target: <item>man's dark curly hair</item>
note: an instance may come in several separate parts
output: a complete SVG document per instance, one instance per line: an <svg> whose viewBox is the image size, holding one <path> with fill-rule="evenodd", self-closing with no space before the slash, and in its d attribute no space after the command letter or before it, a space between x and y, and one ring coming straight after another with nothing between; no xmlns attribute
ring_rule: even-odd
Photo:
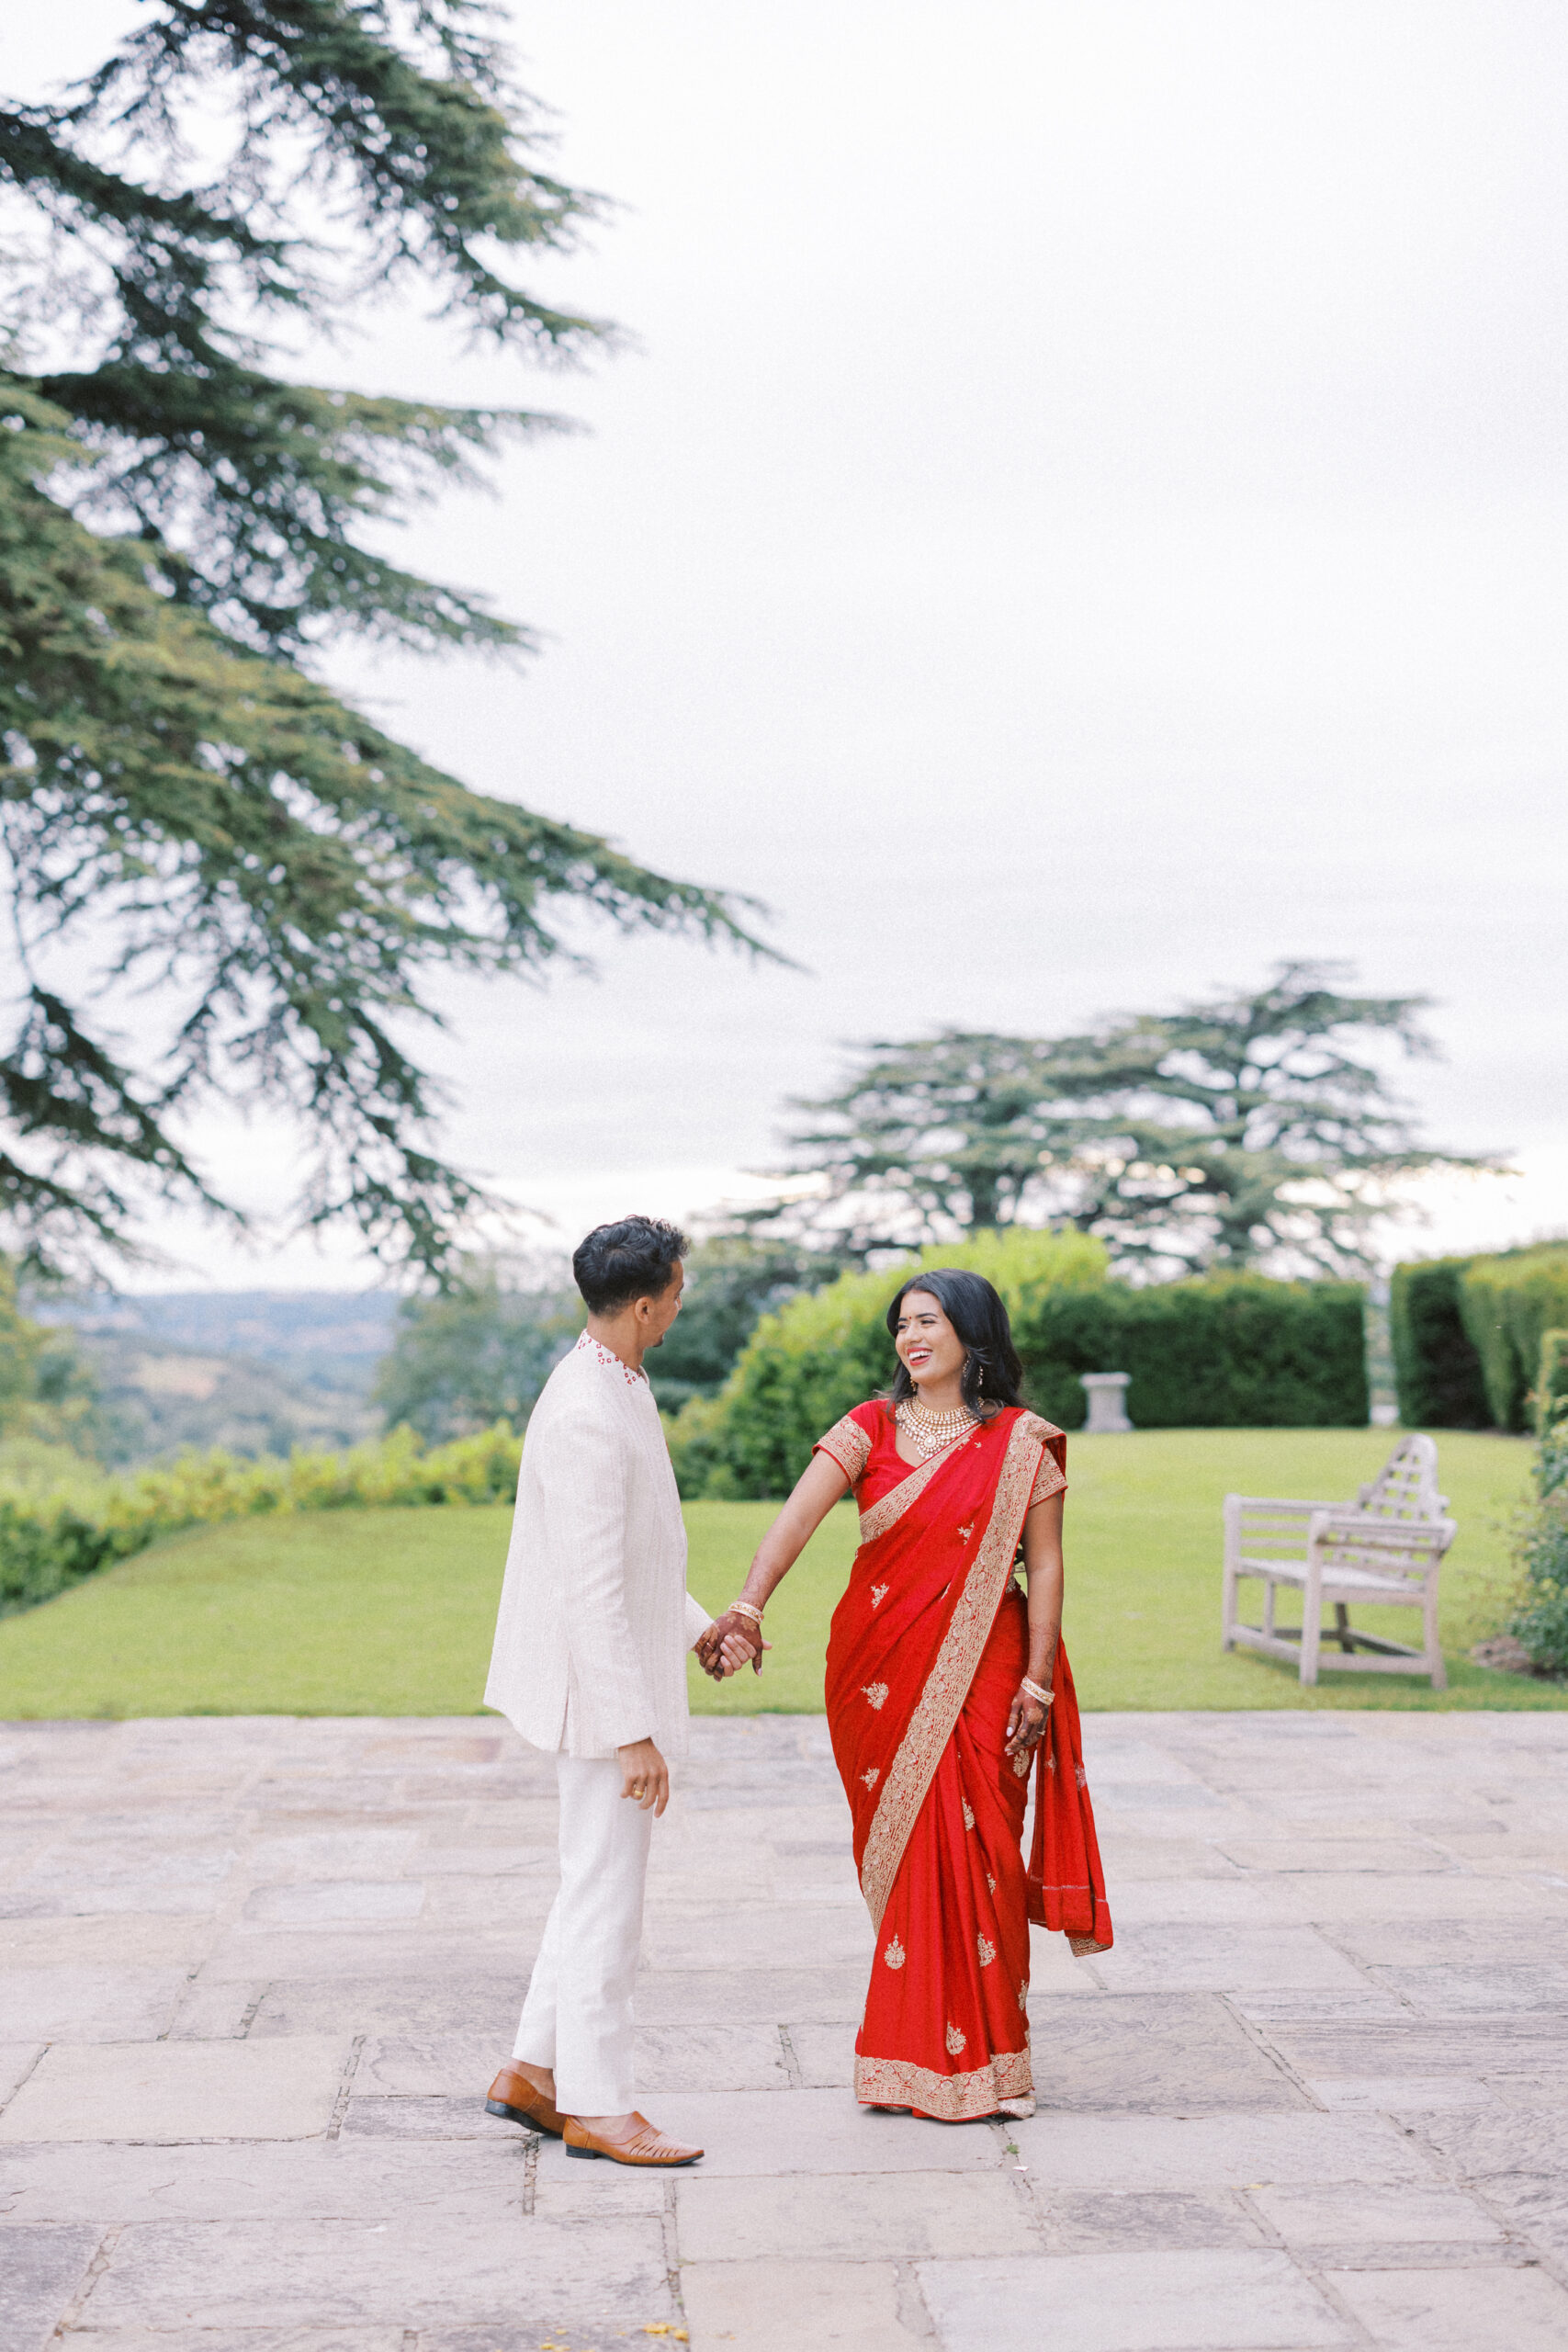
<svg viewBox="0 0 1568 2352"><path fill-rule="evenodd" d="M592 1313L614 1315L641 1296L662 1296L672 1281L676 1265L685 1257L689 1247L687 1238L669 1221L635 1216L596 1227L584 1238L573 1254L572 1268L577 1286Z"/></svg>

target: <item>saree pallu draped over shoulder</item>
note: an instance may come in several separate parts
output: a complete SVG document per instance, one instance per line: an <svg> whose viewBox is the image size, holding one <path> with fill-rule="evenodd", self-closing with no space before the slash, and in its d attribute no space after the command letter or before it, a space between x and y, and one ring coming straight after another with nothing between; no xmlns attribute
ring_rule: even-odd
<svg viewBox="0 0 1568 2352"><path fill-rule="evenodd" d="M1066 1486L1064 1433L1029 1412L1010 1408L914 1469L898 1458L890 1408L879 1402L857 1408L819 1442L850 1476L860 1509L860 1548L832 1624L827 1661L827 1707L835 1757L852 1812L855 1865L878 1939L854 2068L857 2098L954 2121L985 2115L1032 2090L1026 2008L1030 1919L1070 1933L1077 1951L1109 1947L1111 1929L1082 1759L1076 1701L1065 1653L1057 1651L1055 1702L1038 1756L1034 1848L1027 1877L1021 1854L1030 1759L1006 1756L1008 1713L1029 1658L1026 1603L1012 1574L1029 1508Z"/></svg>

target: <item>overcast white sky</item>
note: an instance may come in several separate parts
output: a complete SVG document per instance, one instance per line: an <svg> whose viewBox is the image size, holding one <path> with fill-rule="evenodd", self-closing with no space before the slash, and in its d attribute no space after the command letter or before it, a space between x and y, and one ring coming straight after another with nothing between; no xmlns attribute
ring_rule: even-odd
<svg viewBox="0 0 1568 2352"><path fill-rule="evenodd" d="M371 389L570 407L592 433L511 458L496 502L452 500L402 537L401 551L548 632L547 654L522 676L467 662L339 662L335 673L432 757L472 783L608 832L664 869L759 894L798 971L761 970L673 944L599 942L599 981L451 991L452 1145L470 1163L559 1218L563 1238L625 1207L698 1213L776 1155L781 1098L831 1081L842 1041L953 1023L1038 1033L1255 979L1283 955L1344 956L1373 990L1430 992L1447 1061L1404 1073L1433 1141L1517 1153L1523 1179L1442 1188L1420 1247L1480 1245L1568 1227L1565 421L1568 417L1568 17L1546 2L1022 0L799 0L786 11L707 0L549 0L513 13L525 84L561 111L560 168L626 205L592 251L535 279L629 326L641 350L563 381L459 350L412 311L378 315L362 343L313 366ZM77 0L4 33L0 71L28 90L92 61L131 0ZM345 1250L243 1256L197 1232L161 1237L206 1279L251 1283L359 1280ZM261 1205L282 1146L213 1123L201 1140Z"/></svg>

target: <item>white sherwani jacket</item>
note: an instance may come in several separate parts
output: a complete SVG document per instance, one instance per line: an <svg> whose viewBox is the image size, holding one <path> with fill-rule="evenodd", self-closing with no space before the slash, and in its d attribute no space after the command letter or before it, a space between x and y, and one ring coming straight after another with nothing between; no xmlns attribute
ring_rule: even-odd
<svg viewBox="0 0 1568 2352"><path fill-rule="evenodd" d="M651 1736L667 1759L688 1752L685 1654L712 1620L685 1589L686 1544L673 1470L649 1382L585 1335L551 1374L528 1420L486 1699L532 1746L577 1757L609 1758L623 1745Z"/></svg>

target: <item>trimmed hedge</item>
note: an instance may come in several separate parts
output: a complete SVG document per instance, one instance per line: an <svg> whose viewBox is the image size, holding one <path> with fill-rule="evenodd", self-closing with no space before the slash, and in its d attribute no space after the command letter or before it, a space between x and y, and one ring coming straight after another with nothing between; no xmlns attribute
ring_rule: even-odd
<svg viewBox="0 0 1568 2352"><path fill-rule="evenodd" d="M189 1455L127 1480L107 1480L92 1498L0 1498L0 1618L43 1602L183 1527L261 1514L338 1509L485 1504L511 1500L515 1491L521 1442L503 1420L488 1430L425 1453L415 1432L401 1427L382 1442L339 1453L298 1452L288 1459L243 1460L220 1452Z"/></svg>
<svg viewBox="0 0 1568 2352"><path fill-rule="evenodd" d="M1473 1260L1461 1276L1460 1302L1465 1328L1479 1358L1493 1426L1510 1430L1525 1430L1532 1425L1531 1401L1540 1373L1545 1332L1568 1325L1568 1249L1559 1248Z"/></svg>
<svg viewBox="0 0 1568 2352"><path fill-rule="evenodd" d="M1492 1254L1408 1263L1395 1269L1391 1288L1391 1322L1402 1420L1407 1427L1494 1428L1522 1432L1532 1426L1531 1400L1540 1379L1543 1340L1550 1329L1568 1327L1568 1247L1551 1243Z"/></svg>
<svg viewBox="0 0 1568 2352"><path fill-rule="evenodd" d="M1461 1280L1472 1261L1462 1256L1398 1265L1392 1277L1390 1303L1391 1333L1401 1420L1406 1428L1485 1429L1494 1426L1479 1356L1465 1327L1461 1304Z"/></svg>
<svg viewBox="0 0 1568 2352"><path fill-rule="evenodd" d="M993 1280L1009 1306L1031 1403L1065 1429L1080 1428L1087 1415L1080 1373L1119 1370L1131 1374L1127 1409L1137 1427L1364 1426L1369 1416L1362 1288L1341 1283L1279 1283L1250 1275L1216 1275L1138 1290L1106 1279L1104 1250L1079 1236L1012 1231L956 1248L926 1250L919 1263L969 1265ZM895 1361L883 1319L888 1299L908 1269L843 1278L812 1297L797 1299L760 1325L720 1396L693 1401L669 1428L681 1490L685 1497L772 1497L788 1492L818 1437L851 1406L887 1387Z"/></svg>
<svg viewBox="0 0 1568 2352"><path fill-rule="evenodd" d="M1112 1283L1090 1294L1048 1295L1014 1323L1031 1399L1045 1416L1069 1430L1081 1426L1088 1408L1080 1374L1116 1369L1131 1374L1125 1405L1134 1427L1364 1427L1369 1416L1363 1289L1350 1283L1285 1283L1247 1274L1217 1274L1138 1289Z"/></svg>

